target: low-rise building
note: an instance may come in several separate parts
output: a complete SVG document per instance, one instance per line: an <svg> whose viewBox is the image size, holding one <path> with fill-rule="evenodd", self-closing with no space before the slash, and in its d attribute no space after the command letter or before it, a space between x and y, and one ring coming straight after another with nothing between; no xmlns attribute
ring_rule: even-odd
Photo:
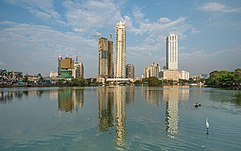
<svg viewBox="0 0 241 151"><path fill-rule="evenodd" d="M161 74L161 78L165 80L169 80L178 81L179 79L179 70L164 70L160 72Z"/></svg>
<svg viewBox="0 0 241 151"><path fill-rule="evenodd" d="M157 64L154 63L149 66L145 68L144 74L145 78L154 77L155 77L159 78L160 66Z"/></svg>
<svg viewBox="0 0 241 151"><path fill-rule="evenodd" d="M181 70L179 74L179 79L185 80L189 80L189 72L184 70Z"/></svg>

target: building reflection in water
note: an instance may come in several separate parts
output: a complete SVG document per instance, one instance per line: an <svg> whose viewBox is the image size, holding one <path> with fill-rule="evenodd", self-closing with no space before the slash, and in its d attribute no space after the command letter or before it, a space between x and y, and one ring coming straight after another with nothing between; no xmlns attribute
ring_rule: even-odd
<svg viewBox="0 0 241 151"><path fill-rule="evenodd" d="M99 110L98 113L98 120L99 130L102 131L106 131L108 128L113 126L113 105L114 97L113 99L114 93L113 88L105 87L98 87L97 91L98 97Z"/></svg>
<svg viewBox="0 0 241 151"><path fill-rule="evenodd" d="M10 103L16 96L19 100L20 99L24 96L35 95L39 97L40 97L44 94L43 93L49 92L45 90L28 89L22 89L24 90L10 91L0 91L0 103Z"/></svg>
<svg viewBox="0 0 241 151"><path fill-rule="evenodd" d="M7 103L11 102L16 96L19 100L20 99L24 96L26 97L30 95L35 95L41 98L44 93L49 93L50 99L51 100L57 100L58 98L58 108L60 111L69 112L70 112L75 108L77 112L79 109L83 107L84 97L84 89L80 89L68 88L66 89L59 89L45 90L39 89L41 90L31 89L24 89L20 91L0 91L0 103Z"/></svg>
<svg viewBox="0 0 241 151"><path fill-rule="evenodd" d="M143 89L143 93L145 98L145 101L149 104L153 105L154 106L158 106L160 102L161 92L159 88L151 87L145 87L147 88Z"/></svg>
<svg viewBox="0 0 241 151"><path fill-rule="evenodd" d="M84 98L84 94L83 89L60 89L58 92L58 107L60 111L67 112L72 112L72 111L75 107L76 111L78 111L80 107L81 109L83 106Z"/></svg>
<svg viewBox="0 0 241 151"><path fill-rule="evenodd" d="M125 87L126 91L125 89L126 93L126 104L129 105L133 105L134 103L134 93L135 87L133 86L132 86Z"/></svg>
<svg viewBox="0 0 241 151"><path fill-rule="evenodd" d="M116 143L118 147L124 147L125 143L126 133L126 87L118 86L114 88L114 101L115 105L116 119ZM122 148L118 148L116 149L120 149Z"/></svg>
<svg viewBox="0 0 241 151"><path fill-rule="evenodd" d="M113 122L115 123L116 141L117 149L119 150L123 150L125 145L126 133L126 104L131 105L129 104L133 104L134 100L134 87L130 86L131 87L119 86L115 86L113 87L98 87L98 99L99 107L98 118L99 130L102 131L106 131L111 127L114 125Z"/></svg>
<svg viewBox="0 0 241 151"><path fill-rule="evenodd" d="M187 101L189 97L189 91L188 87L170 86L164 86L163 89L163 99L165 103L166 101L166 130L169 134L168 136L172 137L173 139L178 132L178 123L179 119L178 112L178 104L179 100L183 101Z"/></svg>

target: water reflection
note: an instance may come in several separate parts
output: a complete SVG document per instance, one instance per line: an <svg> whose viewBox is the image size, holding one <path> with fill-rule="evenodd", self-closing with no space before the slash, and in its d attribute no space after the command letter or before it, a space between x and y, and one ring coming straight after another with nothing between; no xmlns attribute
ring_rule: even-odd
<svg viewBox="0 0 241 151"><path fill-rule="evenodd" d="M113 109L114 93L113 88L105 87L98 87L97 91L98 97L99 110L98 114L98 118L99 122L98 121L99 126L99 130L102 131L106 131L108 128L113 126Z"/></svg>
<svg viewBox="0 0 241 151"><path fill-rule="evenodd" d="M26 96L26 97L30 95L38 95L36 96L40 97L45 93L50 91L41 90L31 89L22 89L24 90L20 89L19 90L17 89L13 91L0 91L0 102L3 103L8 103L12 102L14 98L16 98L20 99L24 96Z"/></svg>
<svg viewBox="0 0 241 151"><path fill-rule="evenodd" d="M133 105L134 103L134 93L135 87L133 86L129 86L127 87L126 88L126 104L129 105Z"/></svg>
<svg viewBox="0 0 241 151"><path fill-rule="evenodd" d="M2 103L6 103L11 102L13 98L18 97L16 98L21 98L23 95L23 93L18 91L15 91L3 92L4 91L0 92L0 102Z"/></svg>
<svg viewBox="0 0 241 151"><path fill-rule="evenodd" d="M166 130L171 138L174 138L175 136L178 132L178 123L179 119L178 110L178 104L179 100L183 101L187 101L189 97L189 88L185 89L185 87L180 87L167 86L163 87L163 99L165 103L166 101Z"/></svg>
<svg viewBox="0 0 241 151"><path fill-rule="evenodd" d="M99 108L98 117L99 130L101 131L105 131L109 128L113 126L113 121L115 121L116 142L117 147L118 151L124 149L126 138L126 104L134 104L134 87L114 86L116 87L98 87L97 91L98 97Z"/></svg>
<svg viewBox="0 0 241 151"><path fill-rule="evenodd" d="M152 105L154 106L158 106L160 104L161 92L159 88L151 87L146 87L143 92L143 94L147 103Z"/></svg>
<svg viewBox="0 0 241 151"><path fill-rule="evenodd" d="M126 131L126 87L121 87L119 86L114 88L114 98L115 102L116 116L116 142L117 146L123 147L125 145Z"/></svg>
<svg viewBox="0 0 241 151"><path fill-rule="evenodd" d="M81 108L83 107L84 99L84 94L83 89L60 89L58 92L58 107L60 111L68 112L72 112L73 108L74 109L77 111Z"/></svg>

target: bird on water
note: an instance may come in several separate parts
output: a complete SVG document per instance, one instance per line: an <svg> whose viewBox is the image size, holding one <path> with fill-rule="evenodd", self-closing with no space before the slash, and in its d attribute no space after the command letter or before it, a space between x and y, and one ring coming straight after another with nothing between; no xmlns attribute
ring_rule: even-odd
<svg viewBox="0 0 241 151"><path fill-rule="evenodd" d="M209 134L208 131L209 127L208 118L206 118L206 123L207 133L205 134Z"/></svg>

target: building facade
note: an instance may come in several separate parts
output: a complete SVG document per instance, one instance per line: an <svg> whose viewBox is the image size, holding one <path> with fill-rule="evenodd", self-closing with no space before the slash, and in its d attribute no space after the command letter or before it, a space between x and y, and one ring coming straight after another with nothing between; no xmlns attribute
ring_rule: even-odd
<svg viewBox="0 0 241 151"><path fill-rule="evenodd" d="M149 66L145 68L144 74L145 78L154 77L155 77L159 78L160 66L157 64L154 63Z"/></svg>
<svg viewBox="0 0 241 151"><path fill-rule="evenodd" d="M160 72L160 77L165 80L169 80L178 81L179 79L179 73L180 75L179 70L165 70Z"/></svg>
<svg viewBox="0 0 241 151"><path fill-rule="evenodd" d="M99 61L98 76L99 77L107 78L108 76L108 72L109 74L108 69L108 39L103 37L102 37L98 39L98 49L99 59L98 59Z"/></svg>
<svg viewBox="0 0 241 151"><path fill-rule="evenodd" d="M98 70L98 78L109 78L113 77L113 64L112 57L113 47L112 36L110 36L110 40L108 42L108 39L103 37L99 38L98 39L98 52L99 56L98 59L99 63Z"/></svg>
<svg viewBox="0 0 241 151"><path fill-rule="evenodd" d="M178 70L178 36L174 34L170 34L166 39L166 66L168 70Z"/></svg>
<svg viewBox="0 0 241 151"><path fill-rule="evenodd" d="M61 78L66 78L70 79L75 78L84 78L84 68L83 63L79 62L78 63L76 59L76 63L72 58L66 57L64 60L60 55L58 58L58 77Z"/></svg>
<svg viewBox="0 0 241 151"><path fill-rule="evenodd" d="M115 60L114 77L117 78L125 78L126 76L126 68L125 70L126 62L126 27L125 23L119 22L116 26L116 43Z"/></svg>
<svg viewBox="0 0 241 151"><path fill-rule="evenodd" d="M84 78L84 67L83 63L79 62L75 62L74 69L74 70L73 74L74 72L73 77L76 78Z"/></svg>
<svg viewBox="0 0 241 151"><path fill-rule="evenodd" d="M179 74L179 79L185 80L189 80L189 72L184 70L181 70Z"/></svg>
<svg viewBox="0 0 241 151"><path fill-rule="evenodd" d="M109 71L108 76L109 78L113 78L114 73L113 70L113 46L112 35L110 35L110 38L108 42L108 49L109 53L108 62L108 73Z"/></svg>
<svg viewBox="0 0 241 151"><path fill-rule="evenodd" d="M132 64L127 64L126 67L126 78L130 78L130 79L134 80L135 76L134 78L135 74L134 69L134 65Z"/></svg>

